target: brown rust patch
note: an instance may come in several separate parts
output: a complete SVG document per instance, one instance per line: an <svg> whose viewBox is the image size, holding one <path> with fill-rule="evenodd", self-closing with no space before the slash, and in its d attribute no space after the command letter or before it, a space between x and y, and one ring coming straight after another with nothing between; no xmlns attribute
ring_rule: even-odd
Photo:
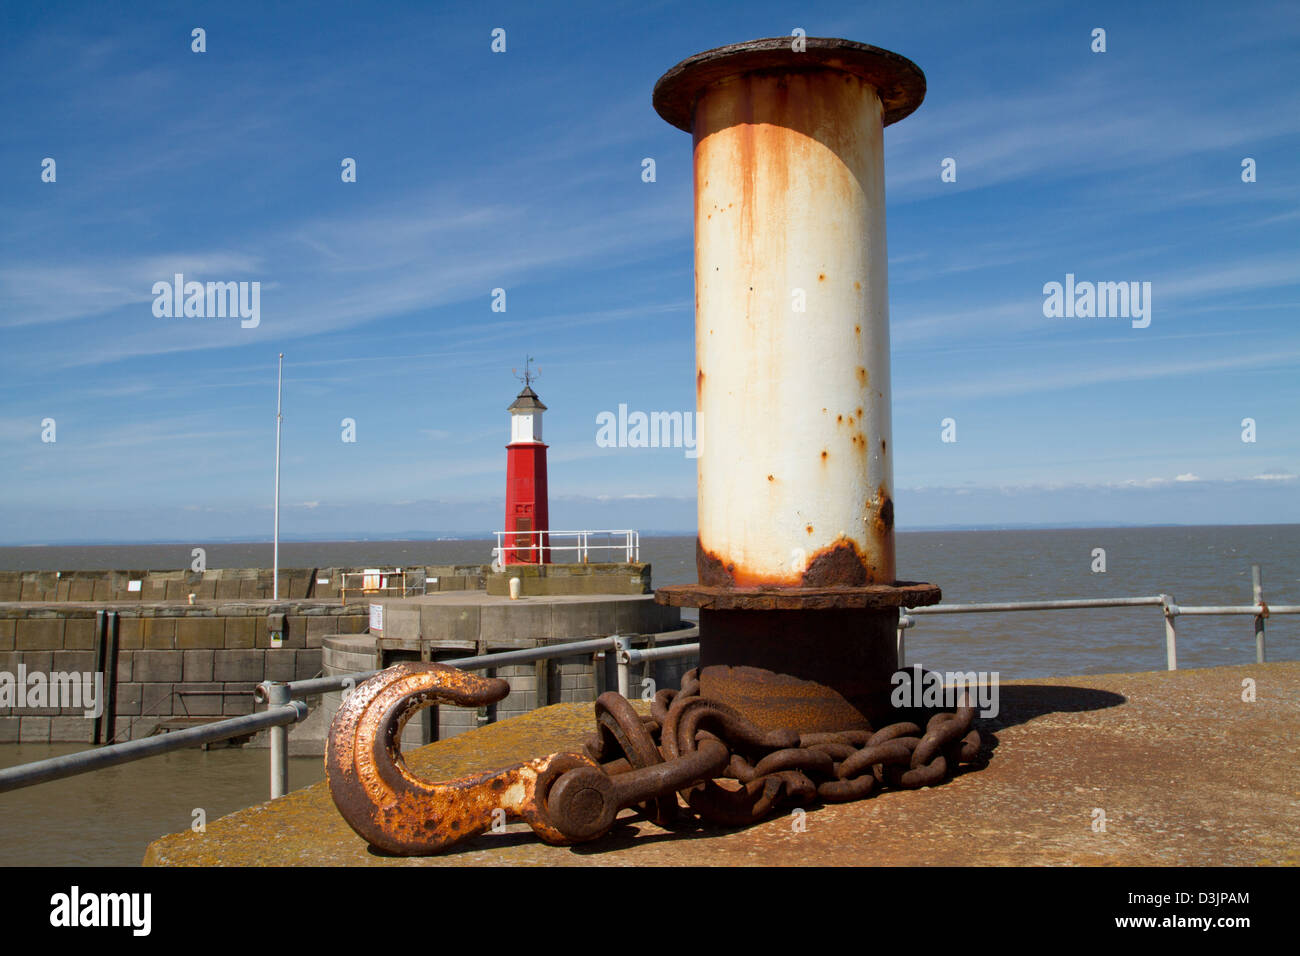
<svg viewBox="0 0 1300 956"><path fill-rule="evenodd" d="M856 543L849 539L840 536L835 543L816 552L812 557L800 580L803 587L862 586L870 580L865 560L858 550Z"/></svg>
<svg viewBox="0 0 1300 956"><path fill-rule="evenodd" d="M828 451L824 449L821 453L821 460L825 463L828 459Z"/></svg>
<svg viewBox="0 0 1300 956"><path fill-rule="evenodd" d="M718 587L734 587L736 583L734 574L735 570L735 563L726 563L717 555L703 548L702 544L697 535L696 548L696 557L698 581L702 585Z"/></svg>
<svg viewBox="0 0 1300 956"><path fill-rule="evenodd" d="M858 381L862 387L866 387L869 381L869 376L867 370L862 366L858 366L855 373Z"/></svg>
<svg viewBox="0 0 1300 956"><path fill-rule="evenodd" d="M843 415L841 414L837 416L837 423L842 423L843 421Z"/></svg>
<svg viewBox="0 0 1300 956"><path fill-rule="evenodd" d="M855 325L855 335L861 336L861 325ZM698 301L697 304L698 307Z"/></svg>
<svg viewBox="0 0 1300 956"><path fill-rule="evenodd" d="M889 539L893 532L894 520L894 510L892 500L885 485L881 483L873 504L869 505L869 509L875 511L870 523L873 536L877 541L884 541Z"/></svg>
<svg viewBox="0 0 1300 956"><path fill-rule="evenodd" d="M767 476L767 480L770 482L774 481L774 477L771 473Z"/></svg>
<svg viewBox="0 0 1300 956"><path fill-rule="evenodd" d="M869 584L858 586L832 586L817 588L800 587L797 583L783 584L757 584L738 587L726 587L698 585L677 585L658 588L655 593L655 603L668 606L708 608L718 610L822 610L841 608L921 607L939 603L942 597L941 589L931 584L899 581L888 584Z"/></svg>
<svg viewBox="0 0 1300 956"><path fill-rule="evenodd" d="M861 286L860 282L856 281L854 283L854 287L855 291L859 291L861 290Z"/></svg>
<svg viewBox="0 0 1300 956"><path fill-rule="evenodd" d="M881 439L881 449L882 455L886 453L887 449L887 442L885 439Z"/></svg>
<svg viewBox="0 0 1300 956"><path fill-rule="evenodd" d="M697 369L697 380L696 384L697 390L697 403L700 398L704 387L705 375L702 369Z"/></svg>
<svg viewBox="0 0 1300 956"><path fill-rule="evenodd" d="M806 526L806 532L810 535L814 533L814 527L811 523Z"/></svg>
<svg viewBox="0 0 1300 956"><path fill-rule="evenodd" d="M826 277L824 273L820 273L818 277L818 282L825 281Z"/></svg>

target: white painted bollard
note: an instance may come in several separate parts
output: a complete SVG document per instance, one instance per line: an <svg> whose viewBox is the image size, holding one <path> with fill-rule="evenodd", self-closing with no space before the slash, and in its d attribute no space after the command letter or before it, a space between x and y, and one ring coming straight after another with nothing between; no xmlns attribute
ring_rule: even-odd
<svg viewBox="0 0 1300 956"><path fill-rule="evenodd" d="M509 598L512 600L518 600L521 595L521 579L517 577L512 577L509 581Z"/></svg>
<svg viewBox="0 0 1300 956"><path fill-rule="evenodd" d="M700 421L698 476L701 585L798 587L892 585L895 579L889 325L885 223L883 128L914 111L924 97L924 74L898 54L842 39L807 38L806 48L793 53L789 37L752 41L702 53L675 66L655 86L655 107L668 122L694 135L697 404Z"/></svg>

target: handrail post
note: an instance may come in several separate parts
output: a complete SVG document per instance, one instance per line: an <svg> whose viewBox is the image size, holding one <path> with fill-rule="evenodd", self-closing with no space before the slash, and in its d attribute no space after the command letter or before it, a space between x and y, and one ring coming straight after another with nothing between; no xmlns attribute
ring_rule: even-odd
<svg viewBox="0 0 1300 956"><path fill-rule="evenodd" d="M1177 670L1176 631L1175 619L1179 611L1173 595L1161 593L1160 597L1162 601L1162 610L1165 620L1167 667L1169 671Z"/></svg>
<svg viewBox="0 0 1300 956"><path fill-rule="evenodd" d="M627 654L629 643L625 637L618 635L612 635L618 678L618 691L621 696L628 699L630 687L630 660Z"/></svg>
<svg viewBox="0 0 1300 956"><path fill-rule="evenodd" d="M1265 618L1267 614L1267 607L1264 603L1262 591L1261 567L1257 564L1252 566L1252 588L1254 605L1261 607L1264 611L1254 616L1254 627L1257 663L1261 664L1265 663Z"/></svg>
<svg viewBox="0 0 1300 956"><path fill-rule="evenodd" d="M906 614L907 609L900 609L900 614L896 632L896 648L897 668L902 669L905 664L905 630L914 624L914 619Z"/></svg>
<svg viewBox="0 0 1300 956"><path fill-rule="evenodd" d="M96 670L103 675L105 684L111 679L115 681L116 673L110 675L106 662L107 652L107 612L101 609L96 611L95 624L94 650L96 663ZM103 739L111 738L113 734L101 708L101 714L94 719L92 743L98 747Z"/></svg>
<svg viewBox="0 0 1300 956"><path fill-rule="evenodd" d="M284 795L288 792L288 724L283 724L270 728L270 787L272 800ZM267 682L267 710L289 704L291 699L290 690L285 682Z"/></svg>

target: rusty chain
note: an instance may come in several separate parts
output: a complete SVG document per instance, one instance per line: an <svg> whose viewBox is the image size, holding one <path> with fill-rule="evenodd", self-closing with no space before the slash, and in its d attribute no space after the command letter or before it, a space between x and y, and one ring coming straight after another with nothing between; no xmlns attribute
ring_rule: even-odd
<svg viewBox="0 0 1300 956"><path fill-rule="evenodd" d="M601 766L567 771L545 795L546 815L557 829L574 839L591 839L608 830L619 810L634 805L651 821L666 827L682 826L690 815L678 804L677 792L701 821L723 826L743 826L757 822L776 809L819 802L847 802L868 797L883 787L913 789L942 783L959 764L976 761L980 751L980 733L973 728L974 706L930 715L923 726L911 721L896 722L876 731L801 734L788 730L762 731L728 705L702 697L696 670L685 674L681 691L661 690L654 697L651 715L641 716L623 696L607 692L596 701L598 734L585 743L586 754ZM739 787L724 787L718 780L734 780ZM596 774L603 774L609 783L596 783Z"/></svg>
<svg viewBox="0 0 1300 956"><path fill-rule="evenodd" d="M354 830L374 846L401 855L434 853L490 829L502 818L526 821L546 843L565 844L595 840L611 830L620 811L631 806L655 823L671 830L707 824L731 827L754 824L776 810L819 802L834 803L863 799L885 788L911 789L941 784L961 765L980 758L980 734L972 725L976 710L965 701L953 712L926 712L876 730L800 734L792 730L762 731L729 705L702 697L696 670L685 674L681 690L661 690L653 698L650 715L642 715L619 693L604 693L595 701L597 733L585 742L585 753L556 753L500 770L441 783L424 782L407 769L400 750L401 728L416 710L433 702L475 706L501 699L510 689L504 680L482 678L441 664L411 663L394 666L354 690L336 715L326 754L327 779L337 807Z"/></svg>

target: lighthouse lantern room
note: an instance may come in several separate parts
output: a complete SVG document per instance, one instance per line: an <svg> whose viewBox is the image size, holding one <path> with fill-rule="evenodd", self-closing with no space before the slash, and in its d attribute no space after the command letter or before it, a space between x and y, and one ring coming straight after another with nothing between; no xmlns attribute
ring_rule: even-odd
<svg viewBox="0 0 1300 956"><path fill-rule="evenodd" d="M549 529L546 446L542 441L542 413L547 409L530 385L537 373L529 365L529 359L524 372L524 387L508 409L511 416L511 440L507 447L507 485L505 519L505 548L501 558L504 564L528 564L549 563L548 550L545 546L544 533Z"/></svg>

